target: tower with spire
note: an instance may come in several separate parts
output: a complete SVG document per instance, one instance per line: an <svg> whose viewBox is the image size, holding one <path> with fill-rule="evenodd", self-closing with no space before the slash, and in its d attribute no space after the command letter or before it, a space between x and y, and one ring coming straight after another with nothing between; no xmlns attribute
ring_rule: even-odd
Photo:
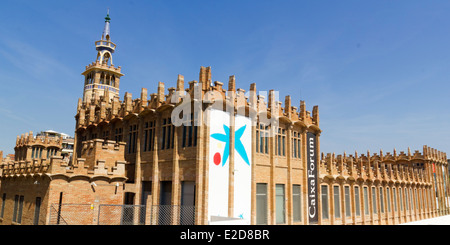
<svg viewBox="0 0 450 245"><path fill-rule="evenodd" d="M115 67L113 63L112 55L116 49L116 45L111 41L110 28L110 24L109 9L107 15L105 18L105 24L101 39L95 42L97 53L96 61L87 66L84 72L81 74L85 76L83 99L83 103L91 104L92 102L97 101L103 96L110 100L119 95L119 91L120 77L125 75L121 73L121 66Z"/></svg>

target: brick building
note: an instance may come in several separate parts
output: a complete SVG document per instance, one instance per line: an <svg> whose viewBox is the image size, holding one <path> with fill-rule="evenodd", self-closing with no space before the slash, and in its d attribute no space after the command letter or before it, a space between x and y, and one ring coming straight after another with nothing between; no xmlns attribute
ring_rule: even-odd
<svg viewBox="0 0 450 245"><path fill-rule="evenodd" d="M51 212L58 203L74 203L91 205L110 204L145 205L155 207L194 207L196 212L186 214L198 225L226 222L253 224L393 224L448 214L446 200L448 185L446 154L424 146L423 152L363 156L337 156L320 154L319 110L317 105L307 112L305 102L301 100L298 108L292 104L290 96L285 97L283 106L274 90L257 92L255 84L251 84L248 92L236 86L235 76L228 77L228 85L225 90L222 82L212 80L211 67L201 67L198 80L192 80L185 85L184 76L178 75L175 87L165 88L165 83L159 82L155 93L148 94L147 89L143 88L139 97L134 99L129 92L120 101L119 88L122 68L113 64L112 55L117 47L110 38L110 19L107 15L102 39L96 42L97 60L85 67L83 97L78 100L72 163L66 163L57 156L39 160L17 158L14 163L3 164L0 193L5 196L2 209L1 222L9 225L20 209L28 223L33 221L38 196L47 214L40 216L39 223L45 224L50 221ZM169 220L175 220L177 216L186 216L181 209L171 209ZM411 197L414 207L407 206ZM24 154L20 147L15 154ZM25 201L27 209L19 208Z"/></svg>
<svg viewBox="0 0 450 245"><path fill-rule="evenodd" d="M424 145L422 154L417 150L412 154L409 148L407 153L403 152L397 153L395 148L393 154L389 153L383 154L383 150L378 154L357 155L356 151L354 156L328 154L322 157L320 164L320 184L321 198L320 215L321 224L397 224L435 217L449 214L448 185L449 181L446 154Z"/></svg>

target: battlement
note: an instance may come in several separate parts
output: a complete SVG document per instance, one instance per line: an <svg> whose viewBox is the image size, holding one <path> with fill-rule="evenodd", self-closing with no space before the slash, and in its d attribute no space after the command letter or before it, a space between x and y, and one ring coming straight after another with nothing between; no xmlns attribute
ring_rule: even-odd
<svg viewBox="0 0 450 245"><path fill-rule="evenodd" d="M121 73L121 66L116 67L112 64L109 65L104 63L100 63L100 61L96 60L98 61L93 62L85 67L86 68L85 72L82 73L83 75L89 71L90 70L95 68L107 70L112 71L121 75L124 75L122 74Z"/></svg>
<svg viewBox="0 0 450 245"><path fill-rule="evenodd" d="M94 140L83 141L81 145L81 158L84 159L83 165L90 170L95 170L98 165L104 166L106 168L113 168L116 164L116 162L125 162L124 155L126 142L121 142L117 143L114 141L107 141L100 139L92 139Z"/></svg>
<svg viewBox="0 0 450 245"><path fill-rule="evenodd" d="M248 94L245 90L240 88L236 89L236 82L234 76L230 76L227 89L223 89L223 83L218 81L211 82L211 67L201 67L199 77L199 81L194 80L189 82L187 88L185 88L184 76L178 75L176 87L171 87L167 89L168 93L165 93L165 84L161 82L158 83L157 92L149 95L146 88L142 88L140 98L133 99L131 93L125 93L123 101L119 101L119 97L109 98L110 94L105 91L103 96L95 97L90 101L84 102L79 99L77 109L77 122L76 129L92 125L96 125L102 122L108 122L116 118L123 118L130 114L138 114L148 110L158 110L169 105L173 107L187 101L191 101L202 99L204 103L212 103L217 100L222 100L225 105L230 105L238 109L243 108L247 111L251 110L260 113L266 112L272 117L283 118L287 121L294 122L301 121L306 125L314 125L319 126L319 113L318 106L314 106L312 112L306 110L305 102L301 100L299 109L291 104L291 96L286 96L284 102L284 107L282 107L282 102L278 101L277 94L273 89L268 92L257 92L255 83L251 84Z"/></svg>
<svg viewBox="0 0 450 245"><path fill-rule="evenodd" d="M427 172L426 163L433 163L447 166L446 154L424 145L424 150L422 154L417 150L412 154L409 148L406 153L402 151L398 154L394 148L393 153L384 153L381 149L379 154L375 153L371 155L368 150L367 155L355 152L355 156L345 154L336 156L335 153L321 154L319 170L321 177L333 178L343 178L360 179L365 180L367 179L383 181L408 181L412 183L423 184L431 184L431 180Z"/></svg>
<svg viewBox="0 0 450 245"><path fill-rule="evenodd" d="M33 136L33 132L31 130L29 133L21 134L23 135L18 135L16 139L16 147L28 146L37 145L41 145L47 147L52 146L60 148L62 147L62 137L51 137L47 135L41 136Z"/></svg>
<svg viewBox="0 0 450 245"><path fill-rule="evenodd" d="M99 176L104 176L112 178L115 177L121 177L125 178L125 161L117 161L111 162L109 160L98 160L93 164L88 164L87 160L83 158L79 158L74 164L70 165L68 161L59 156L52 156L49 160L43 159L34 159L30 161L19 161L0 164L0 177L4 178L11 177L42 175L47 175L51 177L57 175L66 175L67 177L80 176L94 177Z"/></svg>

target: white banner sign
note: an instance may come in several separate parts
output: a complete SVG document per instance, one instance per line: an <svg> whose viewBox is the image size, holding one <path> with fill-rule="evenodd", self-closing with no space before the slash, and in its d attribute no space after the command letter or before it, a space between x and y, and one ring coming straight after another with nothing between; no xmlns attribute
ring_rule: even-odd
<svg viewBox="0 0 450 245"><path fill-rule="evenodd" d="M217 216L228 217L229 170L230 136L230 113L214 109L210 111L210 118L209 169L209 177L208 208L209 216ZM251 129L251 120L247 117L237 115L235 118L234 136L235 134L234 147L234 212L233 214L234 218L239 218L245 220L245 223L250 224L251 206L251 148L252 144Z"/></svg>

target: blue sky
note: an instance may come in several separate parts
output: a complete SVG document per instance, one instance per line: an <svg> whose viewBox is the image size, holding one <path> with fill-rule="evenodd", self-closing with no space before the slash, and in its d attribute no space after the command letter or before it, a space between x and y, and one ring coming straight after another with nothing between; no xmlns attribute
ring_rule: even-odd
<svg viewBox="0 0 450 245"><path fill-rule="evenodd" d="M450 137L450 30L450 1L385 1L381 0L353 1L288 1L239 1L235 0L207 1L20 1L1 0L0 5L0 150L13 154L16 136L29 131L35 132L51 129L73 135L77 100L82 96L83 80L82 72L96 57L94 42L101 37L106 9L110 8L112 41L118 45L113 58L116 65L122 66L121 93L131 92L136 99L142 86L155 93L158 81L165 82L166 88L174 87L178 74L184 75L186 81L198 80L200 66L212 66L212 80L227 83L229 75L236 75L237 87L248 91L250 84L255 82L259 91L277 90L283 103L285 95L291 95L293 105L298 106L304 99L308 110L319 104L322 152L353 153L356 149L359 153L385 151L421 150L424 144L450 153Z"/></svg>

